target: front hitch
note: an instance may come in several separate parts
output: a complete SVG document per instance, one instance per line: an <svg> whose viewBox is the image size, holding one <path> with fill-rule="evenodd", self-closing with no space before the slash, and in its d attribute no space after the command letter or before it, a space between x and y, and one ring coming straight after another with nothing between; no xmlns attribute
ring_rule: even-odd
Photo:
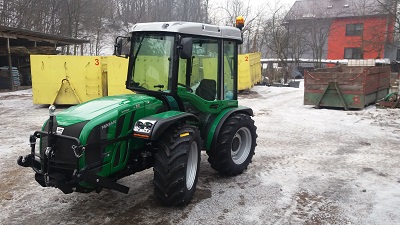
<svg viewBox="0 0 400 225"><path fill-rule="evenodd" d="M30 136L29 140L31 149L31 153L25 156L19 156L18 160L17 158L17 163L19 166L26 167L30 167L40 169L40 164L39 162L35 160L35 148L37 136L37 135L36 131L35 134Z"/></svg>
<svg viewBox="0 0 400 225"><path fill-rule="evenodd" d="M55 112L56 108L53 104L49 108L49 115L50 117L48 123L48 128L47 132L40 131L36 131L34 134L30 136L29 140L31 149L31 153L28 155L24 156L20 156L17 160L17 164L23 167L31 167L36 171L41 169L40 162L35 161L35 147L37 138L41 137L45 134L47 134L48 141L48 145L46 148L45 154L43 156L43 171L41 171L45 174L48 173L49 167L48 168L49 161L49 157L51 157L53 153L54 154L53 150L55 137L55 133L53 131L54 122L55 118Z"/></svg>
<svg viewBox="0 0 400 225"><path fill-rule="evenodd" d="M26 167L31 167L33 158L31 154L24 156L19 156L18 160L17 158L17 163L19 166Z"/></svg>
<svg viewBox="0 0 400 225"><path fill-rule="evenodd" d="M30 140L31 153L25 156L20 156L17 161L17 164L23 167L32 167L35 172L35 179L42 187L56 187L66 194L76 191L83 192L87 192L91 189L80 186L79 182L85 182L96 187L93 188L105 188L115 190L124 193L128 193L129 188L123 185L116 183L116 180L97 175L94 168L79 168L79 161L85 151L85 146L82 146L78 138L58 133L53 129L56 124L56 119L54 113L55 107L50 105L49 110L50 117L48 121L48 125L47 130L37 131L32 135L30 137L29 142ZM66 170L62 161L57 160L57 151L60 150L56 144L57 140L67 140L71 142L71 151L73 151L75 159L74 168L67 168L70 170L70 174ZM36 142L38 138L47 138L47 147L43 141L39 155L36 155L35 150Z"/></svg>

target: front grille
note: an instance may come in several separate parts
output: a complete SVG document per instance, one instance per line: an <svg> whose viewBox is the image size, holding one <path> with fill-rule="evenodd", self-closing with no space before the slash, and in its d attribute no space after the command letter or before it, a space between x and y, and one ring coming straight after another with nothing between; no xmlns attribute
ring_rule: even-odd
<svg viewBox="0 0 400 225"><path fill-rule="evenodd" d="M79 138L79 136L83 128L87 124L87 120L64 128L62 135L66 137L63 137L58 135L53 136L54 145L53 150L53 154L49 160L49 172L58 172L63 174L67 178L71 178L74 170L78 168L78 159L75 155L80 153L74 151L73 145L78 152L78 143L75 141L68 138L69 137ZM41 135L40 154L42 159L44 158L45 150L48 145L48 135ZM48 130L48 124L46 124L44 131ZM53 133L56 129L56 125L53 129Z"/></svg>
<svg viewBox="0 0 400 225"><path fill-rule="evenodd" d="M76 144L76 142L65 138L57 137L55 141L54 152L53 156L49 160L49 172L58 172L64 174L64 177L71 178L73 172L77 167L78 160L75 156L74 152L71 146ZM40 154L42 159L44 158L45 150L48 145L48 140L47 136L41 136L41 149Z"/></svg>
<svg viewBox="0 0 400 225"><path fill-rule="evenodd" d="M77 158L75 155L74 150L72 147L73 145L77 146L75 142L71 140L59 138L57 138L56 144L54 150L54 156L50 160L51 165L58 168L74 170L77 166Z"/></svg>

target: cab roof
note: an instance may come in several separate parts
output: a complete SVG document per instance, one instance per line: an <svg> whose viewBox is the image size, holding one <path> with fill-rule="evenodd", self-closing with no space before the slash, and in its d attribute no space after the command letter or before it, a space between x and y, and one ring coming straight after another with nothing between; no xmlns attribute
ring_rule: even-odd
<svg viewBox="0 0 400 225"><path fill-rule="evenodd" d="M185 34L214 37L217 38L232 39L242 41L241 31L237 28L228 26L219 26L207 24L191 22L182 22L177 21L173 22L159 22L143 23L139 23L134 25L132 31L133 33L138 32L147 32L145 31L154 32L167 32Z"/></svg>

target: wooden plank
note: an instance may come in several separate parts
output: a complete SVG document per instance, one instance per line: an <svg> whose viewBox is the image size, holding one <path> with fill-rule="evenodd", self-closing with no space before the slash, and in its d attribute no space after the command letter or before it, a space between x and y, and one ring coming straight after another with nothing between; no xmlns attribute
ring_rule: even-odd
<svg viewBox="0 0 400 225"><path fill-rule="evenodd" d="M39 54L48 55L53 54L57 54L57 52L55 48L51 46L43 46L33 47L17 46L11 46L10 49L11 54L16 55L24 55ZM0 47L0 55L7 55L8 53L8 51L6 47Z"/></svg>
<svg viewBox="0 0 400 225"><path fill-rule="evenodd" d="M17 36L11 34L0 32L0 37L5 38L13 39L17 39Z"/></svg>
<svg viewBox="0 0 400 225"><path fill-rule="evenodd" d="M344 92L353 92L362 93L364 87L359 85L340 85L339 83L339 88ZM305 87L305 91L324 90L327 85L309 84L308 84L303 87Z"/></svg>
<svg viewBox="0 0 400 225"><path fill-rule="evenodd" d="M382 107L389 107L391 108L400 107L399 103L397 102L391 102L382 101L378 102L378 105Z"/></svg>
<svg viewBox="0 0 400 225"><path fill-rule="evenodd" d="M309 75L312 79L316 79L316 80L324 78L337 79L341 80L345 79L356 79L360 77L365 77L361 74L357 73L344 72L342 73L328 72L320 72L316 73L310 73Z"/></svg>
<svg viewBox="0 0 400 225"><path fill-rule="evenodd" d="M368 74L379 73L387 73L389 72L390 74L390 67L388 66L384 66L380 67L372 67L368 69Z"/></svg>
<svg viewBox="0 0 400 225"><path fill-rule="evenodd" d="M335 82L335 80L334 79L324 78L325 79L317 80L307 80L305 83L305 85L309 84L313 84L313 85L317 84L322 85L326 85L330 82ZM359 79L353 81L347 80L336 80L337 83L341 85L356 85L363 86L364 82L363 80Z"/></svg>

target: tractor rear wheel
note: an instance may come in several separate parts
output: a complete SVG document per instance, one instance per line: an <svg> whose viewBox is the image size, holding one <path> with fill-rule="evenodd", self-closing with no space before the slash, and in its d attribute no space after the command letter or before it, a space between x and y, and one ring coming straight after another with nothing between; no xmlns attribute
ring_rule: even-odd
<svg viewBox="0 0 400 225"><path fill-rule="evenodd" d="M178 128L170 129L164 134L156 144L157 150L155 156L154 169L154 192L156 196L163 204L171 206L186 206L193 196L195 191L198 178L201 144L199 131L197 127L186 125L184 125Z"/></svg>
<svg viewBox="0 0 400 225"><path fill-rule="evenodd" d="M225 121L220 131L214 148L207 152L209 158L208 160L212 168L224 175L233 176L240 174L246 169L251 161L254 154L256 143L257 134L256 133L256 127L251 117L246 114L234 114Z"/></svg>

